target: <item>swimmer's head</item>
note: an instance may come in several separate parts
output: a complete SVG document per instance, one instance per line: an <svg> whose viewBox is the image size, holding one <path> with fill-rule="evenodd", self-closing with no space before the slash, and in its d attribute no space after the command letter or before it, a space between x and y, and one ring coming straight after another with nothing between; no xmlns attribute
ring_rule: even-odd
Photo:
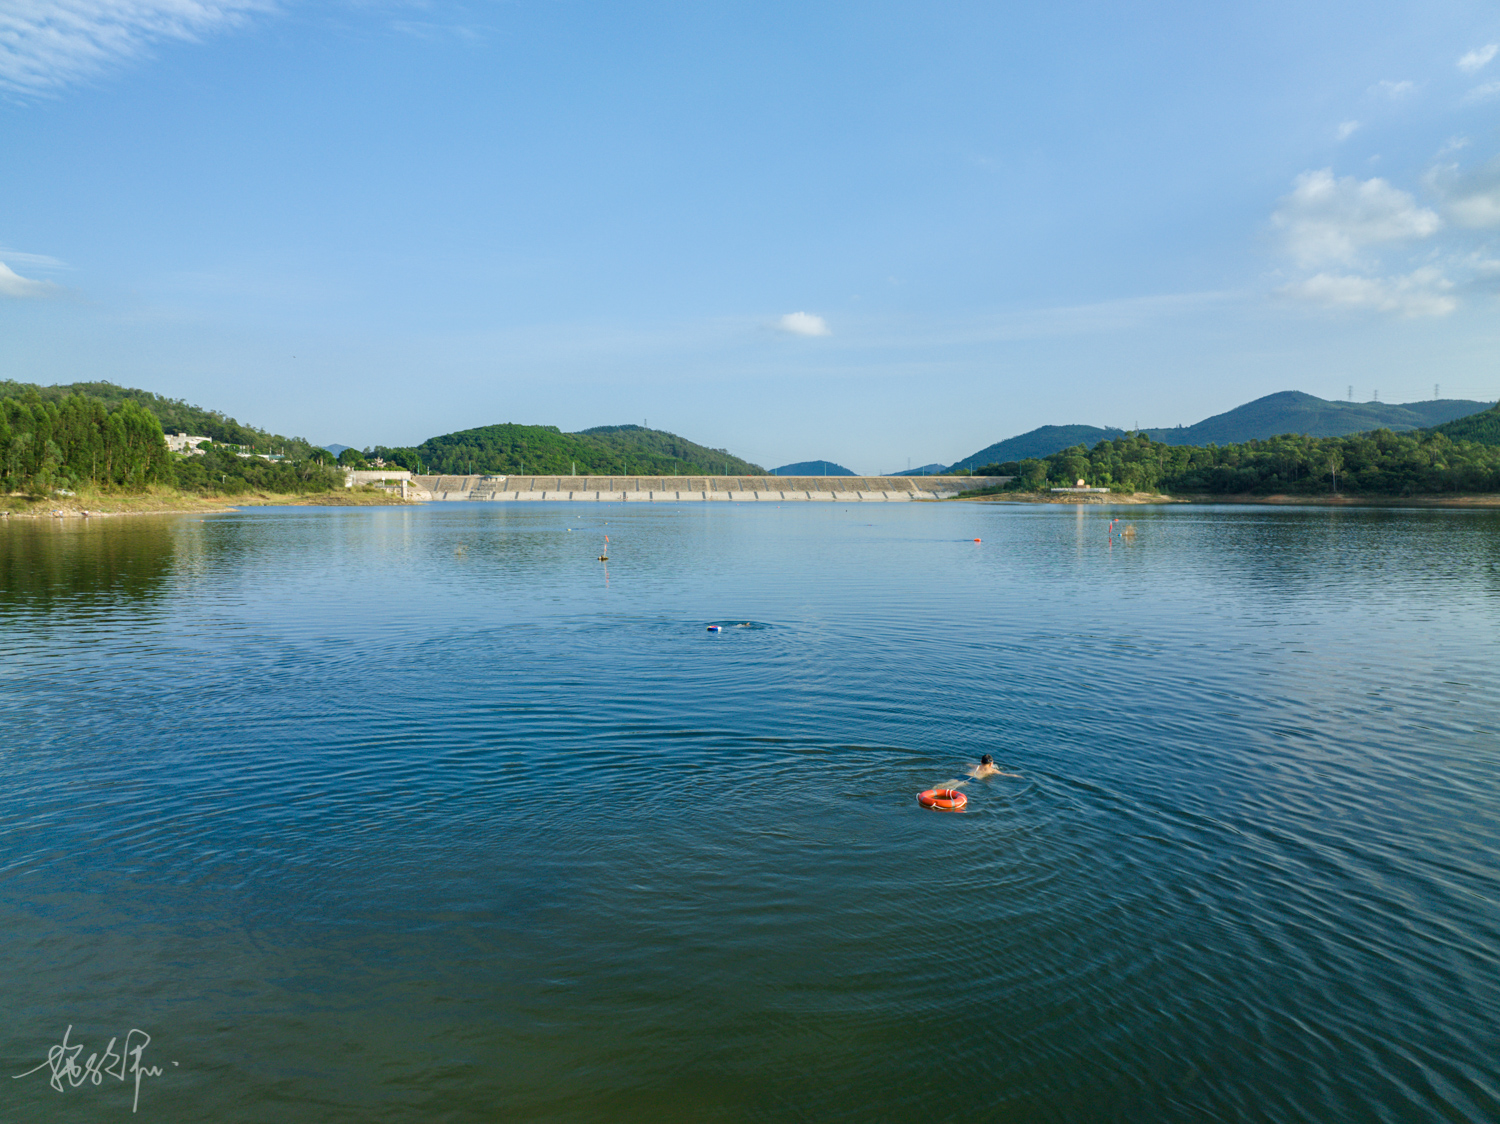
<svg viewBox="0 0 1500 1124"><path fill-rule="evenodd" d="M980 763L982 765L989 765L993 764L993 759L991 755L986 754L981 756Z"/></svg>

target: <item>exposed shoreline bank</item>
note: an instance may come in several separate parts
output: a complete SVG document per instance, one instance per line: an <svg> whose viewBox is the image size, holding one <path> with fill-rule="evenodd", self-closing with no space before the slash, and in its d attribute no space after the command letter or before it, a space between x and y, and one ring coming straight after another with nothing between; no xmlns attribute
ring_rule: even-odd
<svg viewBox="0 0 1500 1124"><path fill-rule="evenodd" d="M981 496L959 495L946 502L981 502L1023 504L1098 505L1230 504L1258 506L1397 507L1468 508L1500 507L1500 494L1385 496L1374 495L1360 496L1337 495L1303 496L1281 494L1259 495L1173 495L1137 492L1129 494L1095 494L1005 493Z"/></svg>
<svg viewBox="0 0 1500 1124"><path fill-rule="evenodd" d="M292 494L253 492L231 497L207 497L161 490L137 494L95 494L37 499L22 495L0 496L0 518L38 519L94 518L124 515L225 514L241 508L260 506L417 506L398 495L382 491L346 491Z"/></svg>

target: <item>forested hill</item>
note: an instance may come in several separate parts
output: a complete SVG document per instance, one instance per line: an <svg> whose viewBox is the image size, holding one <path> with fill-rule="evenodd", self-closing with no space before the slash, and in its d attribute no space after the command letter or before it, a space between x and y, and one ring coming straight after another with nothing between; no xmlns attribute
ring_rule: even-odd
<svg viewBox="0 0 1500 1124"><path fill-rule="evenodd" d="M370 453L387 461L417 471L452 474L718 475L763 475L765 470L719 449L704 447L674 434L634 425L598 427L576 433L565 433L556 427L503 423L432 437L417 447L396 448L376 447Z"/></svg>
<svg viewBox="0 0 1500 1124"><path fill-rule="evenodd" d="M1487 445L1500 445L1500 402L1488 410L1451 421L1433 427L1426 432L1441 434L1453 441L1469 441Z"/></svg>
<svg viewBox="0 0 1500 1124"><path fill-rule="evenodd" d="M1487 403L1467 400L1435 400L1398 404L1371 402L1360 403L1324 400L1299 391L1274 393L1186 427L1144 429L1154 440L1173 445L1203 445L1236 443L1288 434L1300 434L1315 437L1341 436L1380 429L1402 432L1430 427L1485 410Z"/></svg>
<svg viewBox="0 0 1500 1124"><path fill-rule="evenodd" d="M989 464L1045 457L1077 445L1092 446L1102 440L1111 440L1125 436L1125 431L1085 425L1048 425L993 444L950 466L949 471L970 469Z"/></svg>
<svg viewBox="0 0 1500 1124"><path fill-rule="evenodd" d="M0 396L0 495L23 493L41 500L59 490L72 494L83 488L134 493L158 486L217 496L239 495L248 491L294 493L328 491L344 483L340 474L322 462L332 459L322 449L305 458L259 456L232 448L233 444L212 444L192 455L170 454L159 418L128 395L109 408L101 397L74 393L45 399L32 387L25 387L20 397Z"/></svg>
<svg viewBox="0 0 1500 1124"><path fill-rule="evenodd" d="M850 469L835 462L825 461L804 461L781 466L770 470L770 475L787 476L852 476L856 475Z"/></svg>
<svg viewBox="0 0 1500 1124"><path fill-rule="evenodd" d="M25 399L32 390L42 402L59 403L70 395L79 395L102 402L108 410L115 411L123 402L132 401L157 417L164 431L201 435L224 444L241 445L258 452L281 452L298 459L306 457L313 447L306 439L285 437L243 424L221 413L138 389L121 387L106 381L45 386L0 379L0 398Z"/></svg>

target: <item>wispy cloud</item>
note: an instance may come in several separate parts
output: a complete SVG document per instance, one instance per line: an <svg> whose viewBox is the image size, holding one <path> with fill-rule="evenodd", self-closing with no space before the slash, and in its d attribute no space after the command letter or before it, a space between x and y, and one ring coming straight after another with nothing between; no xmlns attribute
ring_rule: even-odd
<svg viewBox="0 0 1500 1124"><path fill-rule="evenodd" d="M1281 232L1289 252L1306 268L1326 263L1350 263L1364 246L1427 237L1443 225L1437 212L1419 206L1411 195L1378 178L1361 181L1353 177L1336 178L1329 168L1297 176L1292 193L1282 199L1272 218L1272 226Z"/></svg>
<svg viewBox="0 0 1500 1124"><path fill-rule="evenodd" d="M30 279L17 274L5 262L0 262L0 297L19 299L37 298L55 295L59 292L59 287L51 282Z"/></svg>
<svg viewBox="0 0 1500 1124"><path fill-rule="evenodd" d="M43 255L23 252L0 247L0 261L8 263L42 267L48 269L64 269L68 268L65 263L54 257Z"/></svg>
<svg viewBox="0 0 1500 1124"><path fill-rule="evenodd" d="M1360 128L1360 122L1357 120L1351 120L1340 123L1336 130L1336 139L1340 142L1344 141Z"/></svg>
<svg viewBox="0 0 1500 1124"><path fill-rule="evenodd" d="M821 316L800 311L784 315L776 321L776 326L779 330L796 335L810 337L827 336L832 333L826 322Z"/></svg>
<svg viewBox="0 0 1500 1124"><path fill-rule="evenodd" d="M1277 293L1285 298L1329 308L1378 311L1410 318L1449 315L1457 306L1457 301L1450 294L1454 286L1435 268L1423 268L1405 276L1390 278L1375 278L1324 272L1281 287Z"/></svg>
<svg viewBox="0 0 1500 1124"><path fill-rule="evenodd" d="M1401 99L1414 94L1417 88L1416 83L1410 80L1393 81L1388 79L1380 81L1371 87L1369 92L1373 95L1395 100Z"/></svg>
<svg viewBox="0 0 1500 1124"><path fill-rule="evenodd" d="M1500 81L1491 81L1480 85L1470 90L1463 100L1467 103L1473 103L1487 100L1500 94Z"/></svg>
<svg viewBox="0 0 1500 1124"><path fill-rule="evenodd" d="M249 13L271 9L275 0L5 0L0 6L0 88L23 94L50 93L73 83L94 78L118 65L146 54L155 43L170 40L191 40L243 21Z"/></svg>
<svg viewBox="0 0 1500 1124"><path fill-rule="evenodd" d="M1471 51L1462 56L1456 63L1457 67L1466 73L1474 73L1483 68L1492 61L1500 50L1500 44L1490 44Z"/></svg>
<svg viewBox="0 0 1500 1124"><path fill-rule="evenodd" d="M429 42L445 41L456 39L477 44L483 37L481 30L475 26L464 24L454 24L407 20L394 20L389 23L391 30L403 35Z"/></svg>

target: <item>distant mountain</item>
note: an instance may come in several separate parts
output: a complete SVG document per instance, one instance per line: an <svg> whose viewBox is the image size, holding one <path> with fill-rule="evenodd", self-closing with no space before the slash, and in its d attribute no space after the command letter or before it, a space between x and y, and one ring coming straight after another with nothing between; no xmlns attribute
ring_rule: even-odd
<svg viewBox="0 0 1500 1124"><path fill-rule="evenodd" d="M1440 433L1456 441L1470 441L1487 445L1500 445L1500 403L1487 410L1431 427L1430 432Z"/></svg>
<svg viewBox="0 0 1500 1124"><path fill-rule="evenodd" d="M786 465L770 470L770 475L785 476L852 476L857 475L846 467L830 461L805 461Z"/></svg>
<svg viewBox="0 0 1500 1124"><path fill-rule="evenodd" d="M1191 426L1144 430L1155 440L1174 445L1228 444L1292 433L1318 437L1340 436L1382 428L1399 432L1430 427L1482 411L1488 403L1463 400L1437 400L1398 404L1374 402L1357 403L1325 400L1300 392L1290 391L1271 394Z"/></svg>
<svg viewBox="0 0 1500 1124"><path fill-rule="evenodd" d="M340 444L329 444L321 447L336 456L337 456L345 450L352 447Z"/></svg>
<svg viewBox="0 0 1500 1124"><path fill-rule="evenodd" d="M575 433L564 433L557 427L505 423L475 428L434 437L413 448L375 447L373 454L397 465L445 474L622 475L764 475L764 469L718 449L702 446L674 434L635 425L597 427Z"/></svg>
<svg viewBox="0 0 1500 1124"><path fill-rule="evenodd" d="M946 470L944 465L940 463L933 463L915 468L885 474L891 476L897 476L938 475L943 474Z"/></svg>
<svg viewBox="0 0 1500 1124"><path fill-rule="evenodd" d="M1041 458L1079 444L1091 447L1101 440L1112 440L1126 435L1124 430L1083 425L1049 426L1040 427L1024 434L995 443L952 465L949 470L966 469L1030 458Z"/></svg>

